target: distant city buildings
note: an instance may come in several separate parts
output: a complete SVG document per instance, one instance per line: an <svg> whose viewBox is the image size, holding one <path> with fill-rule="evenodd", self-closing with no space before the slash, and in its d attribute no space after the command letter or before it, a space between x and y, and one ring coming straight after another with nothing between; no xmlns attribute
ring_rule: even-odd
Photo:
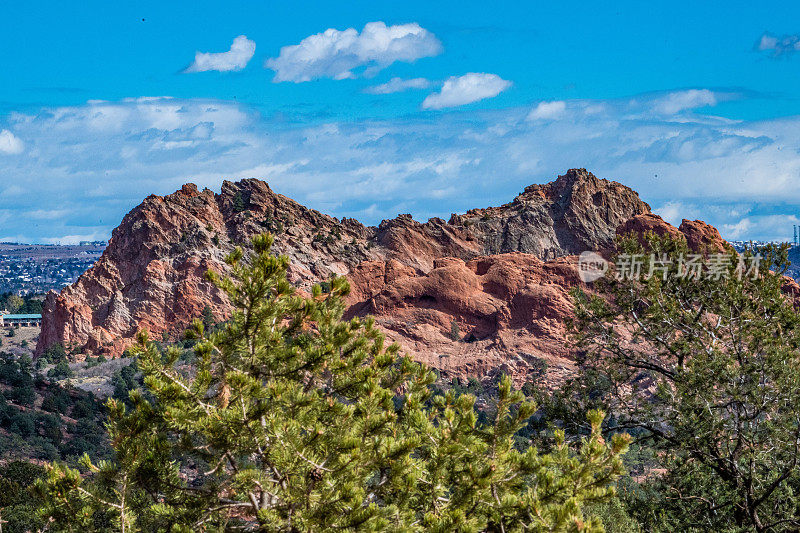
<svg viewBox="0 0 800 533"><path fill-rule="evenodd" d="M796 243L784 241L747 241L738 240L734 241L728 241L734 248L737 252L741 253L748 249L757 249L772 244L784 245L788 244L790 247L788 251L788 259L790 263L784 274L800 282L800 246ZM794 238L796 242L800 237L800 226L796 226Z"/></svg>
<svg viewBox="0 0 800 533"><path fill-rule="evenodd" d="M15 243L0 243L0 294L11 292L19 295L45 293L50 290L59 290L73 282L99 259L107 243L101 241L83 243L76 245L30 245Z"/></svg>
<svg viewBox="0 0 800 533"><path fill-rule="evenodd" d="M729 242L737 252L742 252L749 248L750 249L760 248L772 244L792 244L785 241L768 241L746 240L732 240L727 242Z"/></svg>

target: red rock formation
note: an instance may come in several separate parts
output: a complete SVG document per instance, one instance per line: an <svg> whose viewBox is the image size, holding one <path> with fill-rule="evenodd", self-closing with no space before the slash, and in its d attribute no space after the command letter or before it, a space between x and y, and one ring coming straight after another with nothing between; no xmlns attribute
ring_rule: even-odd
<svg viewBox="0 0 800 533"><path fill-rule="evenodd" d="M411 355L449 373L480 375L502 370L524 379L526 369L544 359L551 362L552 373L565 372L571 364L564 336L564 321L571 308L567 290L577 282L573 258L565 255L611 246L616 227L629 218L648 213L650 208L631 190L615 182L601 180L582 170L571 170L551 184L530 186L510 204L453 215L449 222L435 218L421 224L405 214L371 228L349 219L338 220L307 208L270 190L263 181L225 182L219 195L190 184L168 197L150 196L122 220L101 259L73 285L47 297L37 354L57 341L77 348L83 353L121 354L139 329L146 328L153 334L173 337L209 305L218 319L230 311L224 296L202 278L206 269L224 270L223 258L236 244L246 244L251 236L268 230L275 235L275 252L290 256L290 279L303 290L333 274L348 275L353 286L349 314L375 314L381 327ZM449 336L455 322L463 339L455 342Z"/></svg>
<svg viewBox="0 0 800 533"><path fill-rule="evenodd" d="M681 238L682 234L679 230L665 221L658 215L651 213L647 213L632 217L620 225L616 230L617 235L629 235L627 234L643 235L647 233L653 233L662 236L669 236L675 238Z"/></svg>
<svg viewBox="0 0 800 533"><path fill-rule="evenodd" d="M501 372L511 375L521 385L528 378L532 368L541 368L542 361L548 364L549 381L558 382L568 374L573 365L570 351L566 343L566 320L571 314L573 305L568 291L579 283L574 256L546 262L529 254L509 253L476 258L466 262L457 258L436 259L433 269L426 274L420 274L396 262L366 262L357 266L349 276L352 286L350 314L372 314L389 339L399 342L410 356L440 370L444 377L471 375L483 377Z"/></svg>
<svg viewBox="0 0 800 533"><path fill-rule="evenodd" d="M227 304L203 278L204 272L220 262L225 254L212 243L213 235L205 229L225 226L213 193L209 191L198 192L194 185L185 185L180 191L165 197L151 196L127 215L113 233L112 241L99 261L73 284L57 295L53 291L47 295L38 352L55 342L78 347L89 353L121 354L120 338L128 344L139 329L146 328L158 334L169 331L170 326L177 327L201 313L205 305L211 305L221 319L229 311Z"/></svg>
<svg viewBox="0 0 800 533"><path fill-rule="evenodd" d="M716 228L700 220L691 221L684 219L679 227L680 232L684 235L690 248L694 250L702 250L711 253L724 253L732 250L732 246L723 239Z"/></svg>
<svg viewBox="0 0 800 533"><path fill-rule="evenodd" d="M632 217L617 228L617 235L633 234L641 236L648 232L663 236L670 236L674 238L685 239L689 248L697 252L716 253L729 252L733 248L720 235L717 229L700 220L691 221L684 219L678 229L665 221L658 215L651 213L647 213Z"/></svg>
<svg viewBox="0 0 800 533"><path fill-rule="evenodd" d="M557 384L570 374L574 366L574 355L568 345L566 322L572 315L571 289L579 284L576 255L548 261L524 253L507 253L480 257L465 261L454 257L434 259L433 270L423 274L395 260L364 262L355 267L348 276L352 287L349 315L372 315L391 340L399 342L412 357L437 369L446 377L467 375L484 377L499 373L509 374L519 386L530 378L531 372L542 368L542 362L547 363L547 384ZM673 227L656 215L646 214L636 216L619 226L619 234L652 232L685 239L693 250L724 251L726 246L715 229L700 221L684 221L680 228ZM453 324L457 326L460 338L456 341L452 338Z"/></svg>
<svg viewBox="0 0 800 533"><path fill-rule="evenodd" d="M229 309L226 299L203 276L208 269L225 270L223 260L236 244L246 243L251 236L268 230L276 234L275 251L291 257L290 277L298 286L308 288L311 284L334 274L345 274L352 265L374 257L367 242L376 232L353 220L340 221L307 208L271 191L265 182L257 180L244 180L238 183L224 182L220 195L207 189L201 192L191 183L169 196L150 196L128 214L114 231L108 247L98 262L74 283L59 294L51 292L45 300L42 329L36 353L57 342L78 348L83 352L119 355L132 341L137 331L144 328L157 335L174 336L209 305L218 319L227 316Z"/></svg>
<svg viewBox="0 0 800 533"><path fill-rule="evenodd" d="M530 185L510 203L499 207L472 210L461 216L453 215L449 223L469 226L470 231L483 246L485 255L518 251L533 254L543 259L551 259L567 255L578 254L586 250L601 250L611 247L618 226L633 216L650 213L650 207L639 198L636 192L616 182L600 179L584 169L572 169L553 182L542 185Z"/></svg>

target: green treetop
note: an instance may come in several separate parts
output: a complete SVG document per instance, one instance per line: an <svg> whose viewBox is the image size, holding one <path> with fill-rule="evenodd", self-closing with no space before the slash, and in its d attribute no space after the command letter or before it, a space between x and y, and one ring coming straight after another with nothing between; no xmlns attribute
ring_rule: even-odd
<svg viewBox="0 0 800 533"><path fill-rule="evenodd" d="M631 510L649 531L798 531L800 522L797 494L800 489L800 319L795 301L782 292L787 280L781 275L786 265L786 248L764 249L759 271L752 267L759 262L750 252L741 258L735 253L708 256L708 266L698 275L687 274L679 259L691 256L685 242L649 235L644 244L634 237L621 240L620 248L628 256L668 258L667 270L645 279L607 279L595 288L603 297L577 293L578 341L587 354L583 384L605 382L606 408L614 412L617 429L625 428L654 445L660 466L666 473L649 483L653 496L634 504ZM594 390L590 401L596 406L598 395Z"/></svg>
<svg viewBox="0 0 800 533"><path fill-rule="evenodd" d="M603 531L599 521L583 515L582 506L613 496L613 483L622 471L620 456L628 441L619 435L608 445L599 434L602 413L591 413L592 433L573 451L560 435L552 452L540 455L534 446L521 453L514 446L514 436L535 410L504 378L498 390L496 421L490 425L478 425L472 396L450 393L434 396L429 388L435 377L426 367L398 356L398 345L387 346L371 319L341 321L348 284L343 278L332 278L327 295L316 286L310 298L298 296L286 278L288 258L270 255L271 236L255 237L252 252L247 259L239 248L229 256L230 277L209 276L229 297L235 309L229 321L210 335L197 320L188 334L196 339L196 368L178 366L179 350L161 351L141 333L136 351L146 390L130 393L130 409L111 399L108 429L117 459L95 465L84 459L88 477L62 465L52 466L48 479L37 487L43 502L41 513L52 531L332 531Z"/></svg>

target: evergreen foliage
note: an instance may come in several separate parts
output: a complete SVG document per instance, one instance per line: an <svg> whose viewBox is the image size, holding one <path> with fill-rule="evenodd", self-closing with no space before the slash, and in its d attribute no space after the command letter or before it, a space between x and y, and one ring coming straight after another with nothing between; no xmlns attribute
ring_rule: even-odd
<svg viewBox="0 0 800 533"><path fill-rule="evenodd" d="M764 257L759 275L741 274L739 258L731 252L727 270L718 276L681 276L676 262L665 275L636 280L607 278L598 288L603 297L577 292L577 329L579 344L587 351L583 377L573 382L573 395L587 407L603 407L615 413L610 429L625 429L655 448L653 456L665 472L627 494L629 507L647 531L793 531L800 529L800 509L797 496L800 484L800 319L795 302L783 293L786 248L770 247L760 251ZM684 242L649 234L644 244L633 237L619 241L622 253L677 257L690 254Z"/></svg>
<svg viewBox="0 0 800 533"><path fill-rule="evenodd" d="M286 531L602 531L599 519L584 516L584 506L612 498L628 439L617 435L607 444L599 434L602 412L590 412L591 431L574 450L559 431L553 449L545 455L532 446L523 452L515 447L515 435L536 409L504 377L498 388L494 423L478 424L473 395L432 394L433 372L400 356L396 345L387 346L371 320L341 321L348 284L343 278L332 278L328 295L316 286L310 298L299 297L286 279L287 258L270 255L271 236L254 238L254 253L246 259L239 248L229 256L230 278L209 277L228 294L235 310L229 322L210 334L198 319L188 334L195 338L196 368L188 373L179 364L180 349L161 350L142 333L136 351L147 394L134 389L129 396L130 407L111 399L108 429L116 454L115 460L93 464L87 457L82 462L90 477L63 465L54 465L37 489L42 501L41 516L53 531L212 531L231 530Z"/></svg>
<svg viewBox="0 0 800 533"><path fill-rule="evenodd" d="M22 297L12 292L5 292L0 294L0 308L9 311L10 313L31 314L42 314L42 295L36 295L30 294Z"/></svg>
<svg viewBox="0 0 800 533"><path fill-rule="evenodd" d="M24 461L12 461L0 467L0 530L4 533L24 533L28 531L39 531L45 524L36 518L36 508L30 497L30 491L35 481L45 475L44 467Z"/></svg>
<svg viewBox="0 0 800 533"><path fill-rule="evenodd" d="M16 358L11 354L0 352L0 461L17 458L49 460L61 459L76 465L79 457L87 453L94 458L103 458L109 454L107 437L102 426L102 407L91 393L75 390L68 390L54 383L49 383L39 375L33 375L33 365L27 355Z"/></svg>

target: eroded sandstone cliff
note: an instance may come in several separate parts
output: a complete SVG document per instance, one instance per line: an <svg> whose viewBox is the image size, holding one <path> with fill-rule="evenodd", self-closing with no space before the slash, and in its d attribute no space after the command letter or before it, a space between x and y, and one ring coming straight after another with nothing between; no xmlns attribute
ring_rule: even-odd
<svg viewBox="0 0 800 533"><path fill-rule="evenodd" d="M404 214L371 228L354 220L329 217L273 192L265 182L253 179L224 183L220 192L200 191L191 183L169 196L150 196L123 218L101 259L72 285L47 296L38 353L57 341L84 353L122 354L139 329L146 328L154 335L174 338L208 305L220 320L229 314L228 302L202 275L208 269L224 270L223 258L235 245L246 244L251 236L268 230L275 235L275 251L291 258L290 280L303 290L333 274L348 275L353 286L349 314L375 314L379 325L413 357L453 375L488 375L499 370L521 376L545 359L554 373L567 372L571 363L564 335L564 324L571 308L567 291L578 282L572 254L611 247L617 227L634 217L649 217L649 208L633 190L580 169L571 170L551 183L531 186L508 204L421 223Z"/></svg>

